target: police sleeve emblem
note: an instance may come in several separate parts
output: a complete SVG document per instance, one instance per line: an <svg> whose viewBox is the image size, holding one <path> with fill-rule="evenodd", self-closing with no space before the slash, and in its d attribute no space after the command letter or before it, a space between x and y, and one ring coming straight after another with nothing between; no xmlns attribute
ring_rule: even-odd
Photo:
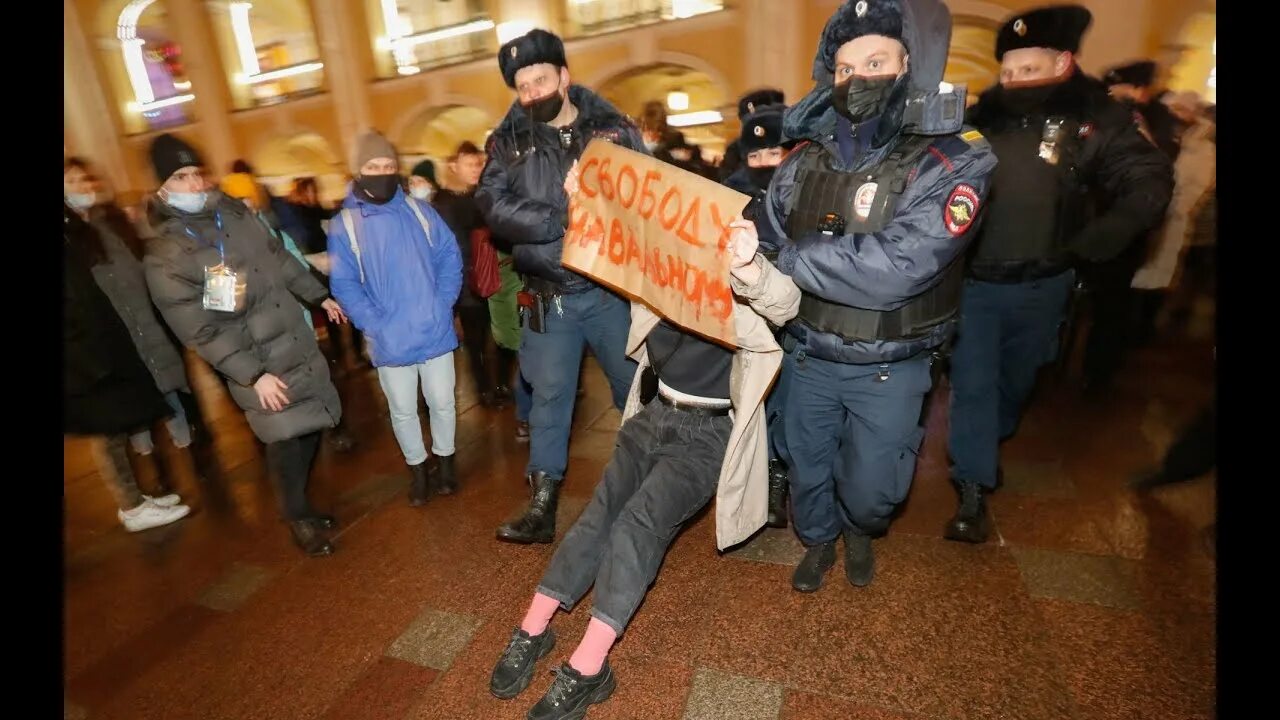
<svg viewBox="0 0 1280 720"><path fill-rule="evenodd" d="M962 183L956 186L950 194L944 208L944 223L948 231L954 236L959 236L969 229L976 218L979 206L979 199L977 191L969 184Z"/></svg>

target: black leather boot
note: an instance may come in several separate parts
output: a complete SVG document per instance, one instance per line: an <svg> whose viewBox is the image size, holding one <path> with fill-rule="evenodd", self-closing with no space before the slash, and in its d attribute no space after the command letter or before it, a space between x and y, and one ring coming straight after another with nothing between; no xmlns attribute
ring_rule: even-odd
<svg viewBox="0 0 1280 720"><path fill-rule="evenodd" d="M950 540L978 544L986 542L989 532L989 519L986 508L983 488L977 483L966 481L958 481L960 497L958 510L949 523L944 534L945 538Z"/></svg>
<svg viewBox="0 0 1280 720"><path fill-rule="evenodd" d="M428 463L425 459L422 463L409 466L411 473L411 478L409 494L409 502L411 506L416 507L424 505L429 499L431 491Z"/></svg>
<svg viewBox="0 0 1280 720"><path fill-rule="evenodd" d="M289 526L295 543L308 557L321 557L333 554L335 548L319 527L309 520L290 521Z"/></svg>
<svg viewBox="0 0 1280 720"><path fill-rule="evenodd" d="M530 474L527 478L533 492L529 506L522 516L501 526L496 533L498 539L507 542L522 544L548 544L554 541L558 500L563 480L549 477L542 471Z"/></svg>
<svg viewBox="0 0 1280 720"><path fill-rule="evenodd" d="M874 576L874 558L871 536L856 529L850 529L846 528L843 533L845 545L845 557L844 561L846 577L851 584L856 587L864 587L870 584Z"/></svg>
<svg viewBox="0 0 1280 720"><path fill-rule="evenodd" d="M825 575L835 563L835 540L807 548L806 553L794 573L792 583L795 590L808 593L814 592L821 587Z"/></svg>
<svg viewBox="0 0 1280 720"><path fill-rule="evenodd" d="M766 525L773 528L784 528L788 527L787 510L787 497L789 477L787 467L778 459L772 459L769 463L768 515Z"/></svg>
<svg viewBox="0 0 1280 720"><path fill-rule="evenodd" d="M450 495L456 492L457 484L454 461L455 455L436 456L435 478L434 482L436 493L440 495Z"/></svg>

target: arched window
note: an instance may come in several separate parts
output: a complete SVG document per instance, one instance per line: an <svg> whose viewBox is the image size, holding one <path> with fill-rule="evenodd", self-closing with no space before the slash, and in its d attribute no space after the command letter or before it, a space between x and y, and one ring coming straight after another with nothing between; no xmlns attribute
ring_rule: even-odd
<svg viewBox="0 0 1280 720"><path fill-rule="evenodd" d="M117 98L122 100L122 117L126 133L133 134L186 124L191 121L189 104L195 97L191 82L187 79L182 61L182 49L167 26L167 17L162 0L131 0L114 17L114 42L105 43L109 56L107 70Z"/></svg>
<svg viewBox="0 0 1280 720"><path fill-rule="evenodd" d="M238 109L274 104L322 91L324 78L323 69L308 3L304 0L233 0L211 4L210 12L230 85L233 106Z"/></svg>
<svg viewBox="0 0 1280 720"><path fill-rule="evenodd" d="M466 61L496 52L495 24L487 13L484 0L366 0L371 32L374 36L376 69L379 76L384 78L415 74L426 68Z"/></svg>
<svg viewBox="0 0 1280 720"><path fill-rule="evenodd" d="M722 0L565 0L564 7L568 36L587 36L657 22L682 19L725 9L726 3Z"/></svg>

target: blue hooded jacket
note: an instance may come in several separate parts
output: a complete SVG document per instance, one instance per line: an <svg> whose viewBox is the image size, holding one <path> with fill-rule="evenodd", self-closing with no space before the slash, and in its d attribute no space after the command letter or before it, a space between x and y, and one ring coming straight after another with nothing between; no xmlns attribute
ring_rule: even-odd
<svg viewBox="0 0 1280 720"><path fill-rule="evenodd" d="M365 202L350 191L342 206L350 214L361 256L358 263L340 213L329 222L328 247L331 260L330 289L355 326L364 333L370 344L370 355L374 367L415 365L453 351L459 345L453 322L453 308L463 284L460 248L447 224L430 204L406 196L399 188L391 201L382 205ZM408 203L413 202L427 222L427 234Z"/></svg>
<svg viewBox="0 0 1280 720"><path fill-rule="evenodd" d="M784 114L783 132L785 139L817 143L827 152L835 169L854 173L875 168L910 134L936 137L911 172L905 192L898 198L895 215L881 231L831 237L815 231L800 237L786 237L787 218L802 152L791 152L770 182L766 207L771 232L783 237L776 266L792 278L803 292L833 303L876 311L896 310L938 283L952 263L961 262L979 224L976 220L957 236L948 230L944 216L951 196L963 185L976 194L984 207L997 157L977 132L962 136L964 91L941 83L951 31L950 14L940 0L897 0L903 15L904 42L910 54L910 71L897 98L877 121L854 129L855 141L842 150L837 126L839 117L832 106L833 72L825 65L836 49L825 33L814 63L815 88ZM795 320L787 328L803 340L811 356L842 363L861 364L896 362L944 344L954 331L955 320L936 326L924 337L849 343L837 335L814 331ZM827 28L853 15L852 1L837 11Z"/></svg>

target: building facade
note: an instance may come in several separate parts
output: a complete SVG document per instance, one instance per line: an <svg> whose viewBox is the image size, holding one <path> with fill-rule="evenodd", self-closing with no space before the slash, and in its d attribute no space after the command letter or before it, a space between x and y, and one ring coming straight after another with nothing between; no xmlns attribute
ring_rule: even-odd
<svg viewBox="0 0 1280 720"><path fill-rule="evenodd" d="M646 100L661 99L690 139L715 152L737 133L736 97L755 86L777 86L796 99L811 87L809 73L816 39L840 0L252 0L64 0L64 152L92 158L118 191L146 191L156 186L146 162L146 147L158 132L172 132L202 148L214 172L222 175L237 157L249 160L270 185L281 187L298 174L319 176L325 196L341 194L353 140L365 127L379 128L397 144L408 160L446 157L462 139L482 143L514 97L498 74L494 54L502 41L538 25L565 36L573 81L595 88L627 113L638 114ZM1087 0L1096 20L1079 57L1086 72L1140 57L1157 58L1166 69L1170 88L1197 90L1214 100L1215 0ZM1043 4L1043 0L948 0L956 22L947 79L978 92L995 81L994 38L1000 23L1015 11Z"/></svg>

